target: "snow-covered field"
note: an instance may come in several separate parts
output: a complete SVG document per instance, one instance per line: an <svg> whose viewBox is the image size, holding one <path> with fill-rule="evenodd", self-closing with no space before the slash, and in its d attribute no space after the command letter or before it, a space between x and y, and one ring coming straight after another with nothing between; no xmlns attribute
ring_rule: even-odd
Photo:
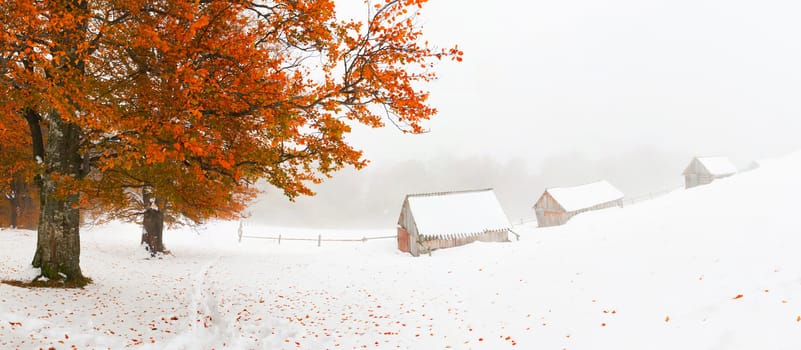
<svg viewBox="0 0 801 350"><path fill-rule="evenodd" d="M90 348L195 349L225 348L244 349L672 349L801 349L801 204L801 152L764 164L762 168L690 190L682 190L630 207L583 214L565 226L545 229L517 227L521 241L508 243L477 243L416 258L398 252L392 239L352 243L281 242L251 239L237 243L237 223L216 223L201 231L167 231L165 241L175 255L162 260L146 260L138 249L139 227L121 224L83 230L82 268L96 282L82 290L22 289L0 284L0 348ZM34 232L0 230L0 279L29 279L36 273L27 267L34 250ZM272 234L276 229L248 226L245 234ZM339 234L358 238L376 233L352 232Z"/></svg>

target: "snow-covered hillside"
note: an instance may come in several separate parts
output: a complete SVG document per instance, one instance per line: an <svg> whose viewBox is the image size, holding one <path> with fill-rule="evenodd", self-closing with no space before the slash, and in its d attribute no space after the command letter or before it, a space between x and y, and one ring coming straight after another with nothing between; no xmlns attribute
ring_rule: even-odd
<svg viewBox="0 0 801 350"><path fill-rule="evenodd" d="M801 224L798 214L801 191L801 152L770 162L763 162L761 168L689 190L682 190L634 206L579 215L564 226L544 229L517 227L521 241L508 243L477 243L416 258L398 252L392 239L355 243L282 242L251 239L236 243L237 223L217 223L200 232L187 230L167 232L165 241L175 255L162 260L145 260L138 250L138 227L120 224L83 230L83 272L96 282L83 290L27 290L0 284L0 348L87 348L198 349L221 348L264 349L513 349L801 349ZM29 279L35 273L26 266L34 251L34 232L0 230L0 279ZM246 234L277 233L276 229L248 227ZM352 237L362 237L365 232L350 232Z"/></svg>

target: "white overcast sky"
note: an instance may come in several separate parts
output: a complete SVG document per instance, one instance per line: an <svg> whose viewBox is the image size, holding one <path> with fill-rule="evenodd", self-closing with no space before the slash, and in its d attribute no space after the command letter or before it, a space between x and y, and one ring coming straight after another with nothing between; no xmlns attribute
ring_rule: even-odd
<svg viewBox="0 0 801 350"><path fill-rule="evenodd" d="M362 172L346 170L312 189L319 194L290 203L277 191L269 191L252 208L254 219L289 226L357 226L394 227L404 194L493 187L511 220L532 219L531 206L545 188L575 185L607 179L631 198L682 186L681 172L694 155L725 155L742 168L753 160L775 157L801 148L801 2L785 0L547 0L513 1L429 0L419 19L429 40L445 48L457 43L464 52L464 63L444 62L438 66L441 80L429 85L433 105L440 111L428 124L429 134L407 136L390 126L382 129L357 128L350 139L374 163ZM366 12L362 0L336 0L342 15Z"/></svg>
<svg viewBox="0 0 801 350"><path fill-rule="evenodd" d="M699 155L728 155L739 161L783 154L800 146L801 119L801 4L796 1L682 0L569 0L497 1L432 0L424 7L420 20L428 39L444 48L456 43L466 52L464 62L439 64L440 80L429 86L439 114L427 124L432 132L421 136L402 135L391 127L380 130L357 130L351 139L376 163L449 156L523 157L534 166L550 156L575 152L595 159L646 147ZM338 7L343 15L364 7L360 0L339 0Z"/></svg>

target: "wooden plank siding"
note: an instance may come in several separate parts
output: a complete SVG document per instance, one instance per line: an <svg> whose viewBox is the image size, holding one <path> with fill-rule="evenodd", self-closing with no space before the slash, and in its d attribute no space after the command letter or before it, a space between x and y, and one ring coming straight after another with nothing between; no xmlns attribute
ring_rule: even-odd
<svg viewBox="0 0 801 350"><path fill-rule="evenodd" d="M452 237L428 237L426 236L421 238L419 242L420 253L425 254L437 249L450 248L469 244L477 241L484 242L508 242L508 230L502 230L498 231L491 231L470 235L456 235Z"/></svg>
<svg viewBox="0 0 801 350"><path fill-rule="evenodd" d="M408 199L406 199L403 204L398 224L400 228L404 229L408 234L408 252L414 256L418 256L420 251L420 247L418 241L418 234L417 227L415 223L414 219L409 206ZM403 250L399 245L399 249Z"/></svg>
<svg viewBox="0 0 801 350"><path fill-rule="evenodd" d="M402 251L407 253L410 252L409 247L409 233L403 228L398 226L397 231L397 235L398 249Z"/></svg>
<svg viewBox="0 0 801 350"><path fill-rule="evenodd" d="M562 211L542 211L537 213L538 226L541 227L557 226L566 223L570 216L566 212Z"/></svg>
<svg viewBox="0 0 801 350"><path fill-rule="evenodd" d="M623 199L603 203L590 207L569 212L562 208L556 200L546 191L540 198L534 206L538 224L538 227L545 227L563 225L572 217L581 213L613 207L623 207Z"/></svg>
<svg viewBox="0 0 801 350"><path fill-rule="evenodd" d="M719 175L714 175L709 172L697 158L694 158L682 174L685 176L685 189L708 184L713 182L714 180L730 176L733 174Z"/></svg>
<svg viewBox="0 0 801 350"><path fill-rule="evenodd" d="M706 184L711 183L713 179L700 162L697 158L694 158L688 166L683 173L685 177L685 188L691 188L697 186Z"/></svg>
<svg viewBox="0 0 801 350"><path fill-rule="evenodd" d="M540 227L556 226L564 224L569 218L568 214L551 195L546 190L534 206L539 228Z"/></svg>

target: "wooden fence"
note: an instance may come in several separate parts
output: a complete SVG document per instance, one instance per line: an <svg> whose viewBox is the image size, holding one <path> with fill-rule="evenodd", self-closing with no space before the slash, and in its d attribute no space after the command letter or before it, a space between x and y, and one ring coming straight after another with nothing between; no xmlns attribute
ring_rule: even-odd
<svg viewBox="0 0 801 350"><path fill-rule="evenodd" d="M261 236L245 235L243 232L243 227L241 223L237 232L240 244L244 238L253 239L258 239L275 240L279 245L283 241L306 241L317 242L317 246L320 247L322 242L360 242L365 243L370 240L387 239L396 239L398 235L384 236L364 236L361 238L328 238L324 239L322 234L318 234L317 238L310 238L286 236L282 234L278 234L277 236Z"/></svg>
<svg viewBox="0 0 801 350"><path fill-rule="evenodd" d="M624 206L630 205L649 200L651 200L669 193L676 190L685 188L681 186L675 188L667 189L637 196L624 198L623 201Z"/></svg>

